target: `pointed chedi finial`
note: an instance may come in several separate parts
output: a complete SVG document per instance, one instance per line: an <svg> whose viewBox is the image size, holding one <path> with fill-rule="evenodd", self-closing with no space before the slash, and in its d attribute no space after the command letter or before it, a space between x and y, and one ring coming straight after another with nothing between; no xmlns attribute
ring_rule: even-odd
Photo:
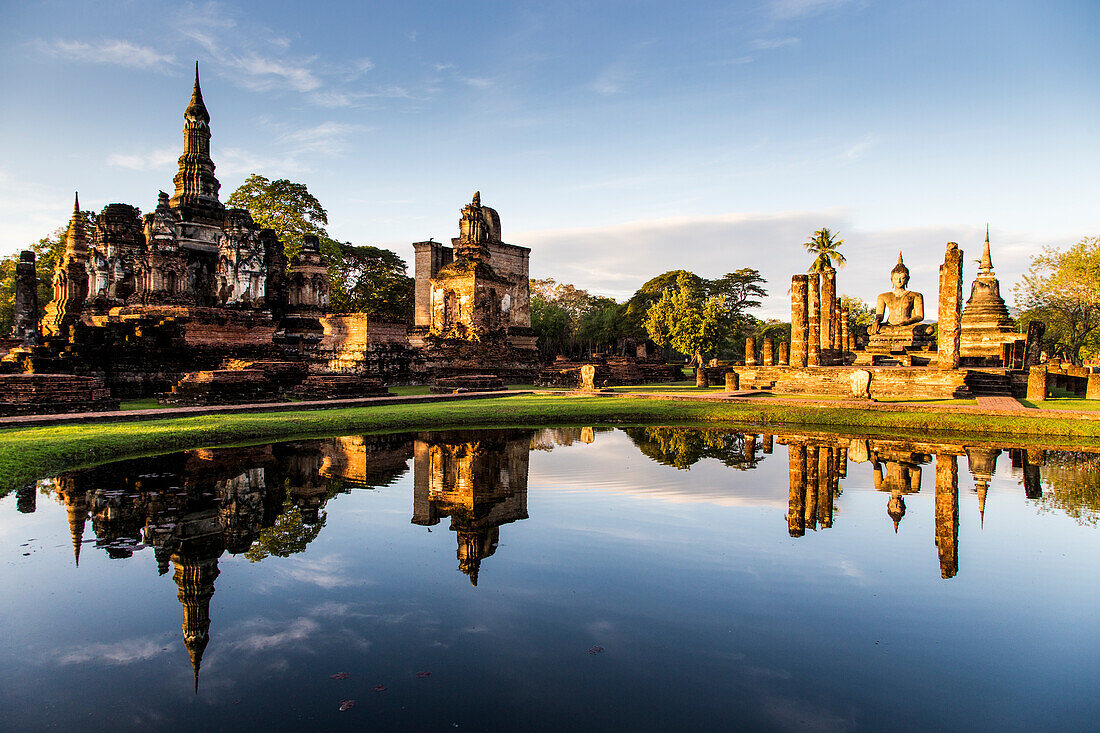
<svg viewBox="0 0 1100 733"><path fill-rule="evenodd" d="M989 225L987 222L987 229L982 258L979 265L980 274L987 275L993 275L993 266L991 261L989 233Z"/></svg>
<svg viewBox="0 0 1100 733"><path fill-rule="evenodd" d="M978 498L980 517L980 529L984 529L984 516L986 503L987 489L986 487L980 487L978 490Z"/></svg>
<svg viewBox="0 0 1100 733"><path fill-rule="evenodd" d="M474 206L480 206L481 204L480 192L476 190L471 201Z"/></svg>
<svg viewBox="0 0 1100 733"><path fill-rule="evenodd" d="M195 69L195 74L193 92L189 105L185 113L185 117L199 119L209 123L209 114L205 106L202 95L199 77L198 62L196 60Z"/></svg>
<svg viewBox="0 0 1100 733"><path fill-rule="evenodd" d="M84 225L84 220L80 210L78 193L74 191L74 207L66 237L66 253L70 255L84 255L87 251L86 235Z"/></svg>
<svg viewBox="0 0 1100 733"><path fill-rule="evenodd" d="M897 264L900 265L904 265L902 253L903 252L899 251L898 261Z"/></svg>

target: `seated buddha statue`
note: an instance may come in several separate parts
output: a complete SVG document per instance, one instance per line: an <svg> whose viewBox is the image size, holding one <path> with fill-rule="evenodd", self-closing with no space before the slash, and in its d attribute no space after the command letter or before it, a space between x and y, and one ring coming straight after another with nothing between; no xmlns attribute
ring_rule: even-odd
<svg viewBox="0 0 1100 733"><path fill-rule="evenodd" d="M906 289L910 278L909 269L904 265L901 253L899 253L898 262L891 272L892 290L878 295L876 301L875 318L870 330L871 334L877 334L883 331L913 331L910 326L920 323L924 318L924 307L923 294Z"/></svg>

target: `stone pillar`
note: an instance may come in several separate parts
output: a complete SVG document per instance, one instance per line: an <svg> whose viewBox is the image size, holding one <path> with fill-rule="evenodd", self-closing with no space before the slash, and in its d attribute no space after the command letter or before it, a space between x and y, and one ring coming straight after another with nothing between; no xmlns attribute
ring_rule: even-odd
<svg viewBox="0 0 1100 733"><path fill-rule="evenodd" d="M766 433L762 435L762 450L764 454L769 455L773 453L774 437L771 433Z"/></svg>
<svg viewBox="0 0 1100 733"><path fill-rule="evenodd" d="M820 275L821 286L820 295L820 332L819 336L820 350L824 352L833 349L833 344L835 323L836 279L836 271L832 268L827 268Z"/></svg>
<svg viewBox="0 0 1100 733"><path fill-rule="evenodd" d="M836 298L834 302L833 316L832 341L832 348L839 351L843 349L843 345L841 340L842 328L841 318L842 316L842 307L840 299Z"/></svg>
<svg viewBox="0 0 1100 733"><path fill-rule="evenodd" d="M962 293L962 274L963 254L956 243L948 242L944 262L940 267L937 350L937 368L945 370L958 368L960 352L961 335Z"/></svg>
<svg viewBox="0 0 1100 733"><path fill-rule="evenodd" d="M818 483L818 504L817 519L823 529L832 527L833 489L836 475L835 466L835 448L829 447L821 447L819 454Z"/></svg>
<svg viewBox="0 0 1100 733"><path fill-rule="evenodd" d="M1046 327L1046 323L1039 321L1031 321L1028 325L1028 329L1025 344L1025 348L1023 369L1029 369L1034 366L1038 365L1041 361L1041 343Z"/></svg>
<svg viewBox="0 0 1100 733"><path fill-rule="evenodd" d="M1086 396L1085 394L1086 399L1100 399L1100 373L1090 372L1087 379Z"/></svg>
<svg viewBox="0 0 1100 733"><path fill-rule="evenodd" d="M739 391L739 375L736 371L726 372L725 379L725 387L727 392Z"/></svg>
<svg viewBox="0 0 1100 733"><path fill-rule="evenodd" d="M1047 392L1047 369L1045 365L1038 365L1030 367L1027 384L1026 399L1030 401L1045 401Z"/></svg>
<svg viewBox="0 0 1100 733"><path fill-rule="evenodd" d="M745 461L751 464L755 462L755 454L757 441L757 437L755 433L750 434L744 434L743 439L743 457Z"/></svg>
<svg viewBox="0 0 1100 733"><path fill-rule="evenodd" d="M807 366L808 338L808 315L807 311L808 289L808 276L803 274L792 276L791 297L792 330L789 361L791 367L803 367Z"/></svg>
<svg viewBox="0 0 1100 733"><path fill-rule="evenodd" d="M778 356L777 363L782 366L789 366L789 346L787 342L780 342L778 349Z"/></svg>
<svg viewBox="0 0 1100 733"><path fill-rule="evenodd" d="M821 316L820 273L812 273L807 276L807 366L820 366L820 336Z"/></svg>
<svg viewBox="0 0 1100 733"><path fill-rule="evenodd" d="M842 308L840 312L840 317L839 321L840 329L840 340L838 348L842 351L852 351L849 330L849 318L850 312L848 308Z"/></svg>
<svg viewBox="0 0 1100 733"><path fill-rule="evenodd" d="M745 366L756 366L757 364L755 344L755 338L750 336L746 338L745 345Z"/></svg>
<svg viewBox="0 0 1100 733"><path fill-rule="evenodd" d="M33 345L39 343L38 318L37 275L35 264L35 252L28 250L20 252L20 258L16 265L14 288L13 337L20 339L27 345Z"/></svg>
<svg viewBox="0 0 1100 733"><path fill-rule="evenodd" d="M817 530L817 516L819 473L819 455L822 449L818 446L808 447L806 451L806 477L805 510L804 514L806 527L813 530Z"/></svg>
<svg viewBox="0 0 1100 733"><path fill-rule="evenodd" d="M805 533L805 519L804 515L805 507L806 475L806 446L802 444L788 444L789 468L789 498L788 529L790 537L802 537Z"/></svg>
<svg viewBox="0 0 1100 733"><path fill-rule="evenodd" d="M955 576L958 569L958 470L956 456L940 453L936 458L935 510L936 522L936 531L935 542L938 549L942 578L947 579Z"/></svg>
<svg viewBox="0 0 1100 733"><path fill-rule="evenodd" d="M761 361L762 365L767 366L772 366L775 364L774 353L774 342L772 338L765 338L763 342Z"/></svg>

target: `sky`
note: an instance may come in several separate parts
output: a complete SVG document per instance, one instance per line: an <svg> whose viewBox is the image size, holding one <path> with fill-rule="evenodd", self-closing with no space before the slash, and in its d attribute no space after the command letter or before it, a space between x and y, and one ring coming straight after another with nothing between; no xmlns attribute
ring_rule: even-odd
<svg viewBox="0 0 1100 733"><path fill-rule="evenodd" d="M212 152L223 200L252 173L304 183L328 210L330 234L337 240L388 247L412 262L411 241L456 237L459 212L475 191L501 214L503 240L532 248L531 273L622 300L656 274L683 267L707 278L753 266L769 281L761 317L788 317L789 277L810 265L802 244L822 225L840 232L849 265L838 274L838 291L874 302L901 250L931 310L946 243L955 240L965 252L965 280L973 279L988 222L994 262L1006 300L1035 253L1100 234L1100 113L1100 3L1059 1L768 0L711 2L598 1L185 3L154 0L81 2L0 0L0 256L15 252L67 223L75 190L87 210L122 201L151 211L159 189L171 193L196 59L211 120Z"/></svg>

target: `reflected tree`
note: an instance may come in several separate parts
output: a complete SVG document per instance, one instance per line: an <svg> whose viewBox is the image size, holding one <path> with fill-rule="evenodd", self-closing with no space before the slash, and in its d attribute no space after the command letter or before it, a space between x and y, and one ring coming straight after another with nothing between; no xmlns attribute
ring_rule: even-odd
<svg viewBox="0 0 1100 733"><path fill-rule="evenodd" d="M626 433L642 453L656 462L685 470L704 458L716 459L728 467L744 470L755 467L756 462L762 458L762 447L758 447L755 440L747 441L744 434L725 431L662 427L624 428Z"/></svg>
<svg viewBox="0 0 1100 733"><path fill-rule="evenodd" d="M1043 495L1035 501L1040 510L1046 512L1061 512L1072 518L1080 524L1090 526L1100 526L1100 454L1075 451L1047 451L1045 465L1042 470Z"/></svg>
<svg viewBox="0 0 1100 733"><path fill-rule="evenodd" d="M282 511L272 526L261 529L256 540L244 554L250 562L258 562L270 556L287 557L302 552L319 534L326 522L327 513L322 513L318 522L311 524L304 521L300 509L289 499L284 502Z"/></svg>

